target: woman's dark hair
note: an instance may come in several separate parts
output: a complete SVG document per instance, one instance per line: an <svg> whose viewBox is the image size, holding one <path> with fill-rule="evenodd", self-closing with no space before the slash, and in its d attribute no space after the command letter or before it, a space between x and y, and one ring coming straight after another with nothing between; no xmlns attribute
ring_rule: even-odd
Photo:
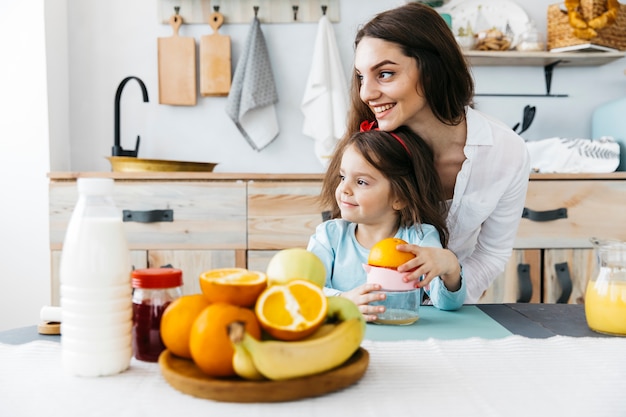
<svg viewBox="0 0 626 417"><path fill-rule="evenodd" d="M378 14L358 31L355 40L355 48L364 37L380 39L397 44L406 56L415 59L425 98L436 118L445 124L454 125L461 123L465 116L465 107L472 104L474 89L473 79L463 54L446 22L432 7L417 2L413 2ZM351 90L351 107L348 118L348 128L346 136L358 130L362 120L374 120L375 116L366 104L362 102L359 95L360 83L356 71L353 70Z"/></svg>
<svg viewBox="0 0 626 417"><path fill-rule="evenodd" d="M327 171L322 184L321 201L324 207L331 207L332 217L339 217L340 213L335 196L335 192L340 183L339 169L344 152L350 146L354 146L367 162L384 175L390 182L392 195L407 204L399 212L399 227L414 227L424 223L433 225L439 233L442 245L446 247L448 239L448 231L446 225L446 217L443 204L443 189L435 169L432 151L426 143L408 127L402 126L393 132L405 143L403 144L387 132L376 130L355 133L341 142L336 149L331 160L331 166L337 166L337 171Z"/></svg>

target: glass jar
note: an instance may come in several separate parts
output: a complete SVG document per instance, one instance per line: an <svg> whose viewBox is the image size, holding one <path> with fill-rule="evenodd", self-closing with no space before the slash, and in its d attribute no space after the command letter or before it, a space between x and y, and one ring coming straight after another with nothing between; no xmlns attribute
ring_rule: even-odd
<svg viewBox="0 0 626 417"><path fill-rule="evenodd" d="M516 46L516 50L524 52L543 51L545 50L545 44L543 36L537 29L533 21L526 24L526 30L520 35L519 40Z"/></svg>
<svg viewBox="0 0 626 417"><path fill-rule="evenodd" d="M591 330L602 333L626 336L626 242L611 240L600 240L593 238L592 241L597 255L598 271L590 279L587 285L585 296L585 312L587 323Z"/></svg>
<svg viewBox="0 0 626 417"><path fill-rule="evenodd" d="M160 335L160 326L163 313L169 304L182 295L182 271L174 268L149 268L131 271L133 292L132 298L133 310L132 345L134 357L139 360L150 362L156 362L160 354L165 348Z"/></svg>

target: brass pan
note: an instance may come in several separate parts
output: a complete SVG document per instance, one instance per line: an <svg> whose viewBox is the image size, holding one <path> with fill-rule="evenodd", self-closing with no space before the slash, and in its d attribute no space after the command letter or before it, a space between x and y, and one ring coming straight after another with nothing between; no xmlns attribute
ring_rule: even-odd
<svg viewBox="0 0 626 417"><path fill-rule="evenodd" d="M111 164L113 172L212 172L217 163L212 163L191 162L151 159L143 159L134 157L118 156L107 157Z"/></svg>

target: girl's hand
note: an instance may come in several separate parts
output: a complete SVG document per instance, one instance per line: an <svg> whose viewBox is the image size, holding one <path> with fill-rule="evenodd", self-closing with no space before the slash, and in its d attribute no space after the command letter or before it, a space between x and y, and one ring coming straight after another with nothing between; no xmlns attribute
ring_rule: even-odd
<svg viewBox="0 0 626 417"><path fill-rule="evenodd" d="M372 291L380 291L382 287L378 284L370 284L366 283L346 292L342 293L341 296L349 299L355 303L358 306L366 321L370 322L377 319L377 314L385 312L385 306L372 306L368 303L375 301L380 301L385 299L385 293L372 293Z"/></svg>
<svg viewBox="0 0 626 417"><path fill-rule="evenodd" d="M398 250L413 253L416 257L397 268L399 272L411 272L406 278L407 282L413 280L418 281L415 286L420 287L426 287L435 277L439 276L448 290L452 292L459 290L461 286L460 267L458 260L453 252L447 249L431 247L421 247L417 245L409 244L398 245ZM423 280L419 280L423 275Z"/></svg>

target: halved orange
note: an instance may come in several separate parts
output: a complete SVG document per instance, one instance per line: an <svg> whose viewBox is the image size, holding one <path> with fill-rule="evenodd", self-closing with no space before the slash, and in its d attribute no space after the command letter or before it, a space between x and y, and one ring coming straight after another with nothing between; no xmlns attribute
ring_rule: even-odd
<svg viewBox="0 0 626 417"><path fill-rule="evenodd" d="M270 286L259 296L255 308L256 315L263 329L270 335L277 339L289 341L302 339L312 334L324 323L328 310L328 301L322 289L314 283L308 280L296 279L282 285L278 284Z"/></svg>
<svg viewBox="0 0 626 417"><path fill-rule="evenodd" d="M396 245L408 243L402 239L393 237L389 238L383 239L375 244L370 250L368 258L368 264L374 266L390 268L394 269L410 260L414 258L414 254L407 252L402 252L396 249Z"/></svg>
<svg viewBox="0 0 626 417"><path fill-rule="evenodd" d="M262 272L252 271L242 268L220 268L203 272L199 277L199 281L202 293L210 303L216 303L221 302L243 307L250 307L254 306L258 297L267 286L267 278L266 274Z"/></svg>

